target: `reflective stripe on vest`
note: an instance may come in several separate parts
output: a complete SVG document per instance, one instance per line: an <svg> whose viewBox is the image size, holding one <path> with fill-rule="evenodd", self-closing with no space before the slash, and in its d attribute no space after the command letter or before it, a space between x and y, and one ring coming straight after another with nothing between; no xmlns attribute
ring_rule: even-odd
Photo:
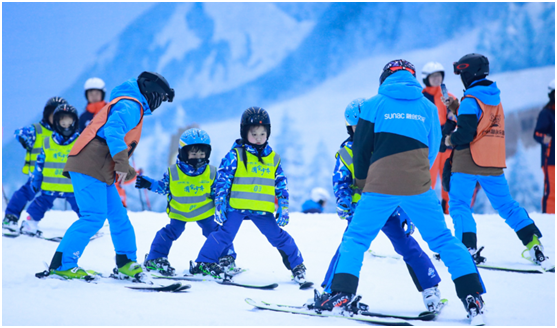
<svg viewBox="0 0 557 328"><path fill-rule="evenodd" d="M470 143L470 150L472 158L475 164L481 167L506 168L505 131L505 124L503 107L500 102L497 106L486 105L477 98L473 96L468 95L462 98L474 98L482 111L477 128L476 135Z"/></svg>
<svg viewBox="0 0 557 328"><path fill-rule="evenodd" d="M276 171L280 162L280 156L273 152L267 156L262 158L264 163L259 162L258 157L246 151L246 161L245 163L241 155L243 151L241 147L235 148L238 160L235 174L231 189L229 203L232 208L259 211L263 211L273 213L275 210L275 181Z"/></svg>
<svg viewBox="0 0 557 328"><path fill-rule="evenodd" d="M356 187L355 182L356 182L354 170L353 159L353 154L352 149L347 146L345 146L337 152L336 157L340 157L340 159L343 163L349 170L351 174L352 180L352 185L349 186L353 192L352 199L352 203L358 203L361 197L362 190Z"/></svg>
<svg viewBox="0 0 557 328"><path fill-rule="evenodd" d="M73 187L70 179L63 176L62 173L69 154L75 142L75 140L68 145L58 145L51 136L44 140L43 147L45 155L45 161L43 169L43 178L41 186L41 189L49 191L66 192L73 192Z"/></svg>
<svg viewBox="0 0 557 328"><path fill-rule="evenodd" d="M34 123L33 125L35 129L35 141L31 150L26 153L25 158L25 162L22 171L25 174L29 174L30 172L34 172L35 163L43 145L44 140L52 135L52 131L45 128L39 123Z"/></svg>
<svg viewBox="0 0 557 328"><path fill-rule="evenodd" d="M191 176L187 175L180 170L177 165L173 165L168 168L170 177L169 188L170 189L169 202L167 208L167 212L170 218L185 221L199 221L211 217L214 213L214 203L210 196L211 187L216 176L216 167L208 165L203 173L198 176Z"/></svg>

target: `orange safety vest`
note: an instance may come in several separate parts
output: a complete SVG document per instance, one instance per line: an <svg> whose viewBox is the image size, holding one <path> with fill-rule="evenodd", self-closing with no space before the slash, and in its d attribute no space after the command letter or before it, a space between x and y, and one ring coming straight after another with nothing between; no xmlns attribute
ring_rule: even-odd
<svg viewBox="0 0 557 328"><path fill-rule="evenodd" d="M78 155L85 147L90 142L95 138L99 129L106 124L109 112L113 105L114 105L121 100L125 99L135 101L140 105L141 115L138 125L127 133L126 134L124 140L128 148L128 157L130 157L140 140L142 128L144 111L140 101L134 98L126 96L122 96L114 99L106 105L96 114L91 122L84 130L76 141L69 155L70 157Z"/></svg>
<svg viewBox="0 0 557 328"><path fill-rule="evenodd" d="M470 143L470 149L472 158L475 164L482 167L506 168L505 133L505 127L504 112L501 103L495 106L485 104L475 97L470 95L466 95L461 99L468 98L472 98L476 100L482 111L477 128L476 135Z"/></svg>
<svg viewBox="0 0 557 328"><path fill-rule="evenodd" d="M440 124L442 126L446 123L448 110L446 105L441 101L442 92L440 86L436 87L425 87L422 91L422 93L427 93L433 97L434 101L434 105L437 107ZM452 97L456 98L453 94L449 93L447 94Z"/></svg>

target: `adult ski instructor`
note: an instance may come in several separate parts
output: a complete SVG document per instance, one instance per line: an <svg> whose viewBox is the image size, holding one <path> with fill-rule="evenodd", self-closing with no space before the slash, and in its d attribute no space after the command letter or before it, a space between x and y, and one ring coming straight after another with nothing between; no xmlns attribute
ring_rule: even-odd
<svg viewBox="0 0 557 328"><path fill-rule="evenodd" d="M431 186L431 177L429 171L438 153L441 139L441 130L436 107L422 95L420 85L415 77L415 67L410 63L402 59L391 61L385 66L381 75L378 94L363 103L353 142L353 161L357 186L364 190L351 222L343 236L333 278L329 283L330 294L316 295L314 305L317 310L332 310L337 306L349 311L358 307L356 293L364 254L381 229L398 206L406 212L420 231L422 237L433 251L439 252L453 279L458 297L462 300L473 324L483 324L483 301L480 295L484 293L484 288L474 262L466 249L447 227L441 206Z"/></svg>
<svg viewBox="0 0 557 328"><path fill-rule="evenodd" d="M128 161L140 139L144 115L149 115L165 101L172 102L174 97L174 91L164 77L157 73L142 72L137 79L130 79L112 90L111 100L94 118L79 137L71 151L63 172L64 176L71 178L76 198L81 214L80 218L69 227L55 253L48 272L43 272L42 276L54 274L67 278L89 279L88 273L77 265L78 261L92 236L103 226L105 219L109 220L111 235L116 254L117 275L121 278L132 277L141 279L144 274L141 267L136 261L136 243L134 230L114 184L132 179L135 175L135 170L130 166Z"/></svg>

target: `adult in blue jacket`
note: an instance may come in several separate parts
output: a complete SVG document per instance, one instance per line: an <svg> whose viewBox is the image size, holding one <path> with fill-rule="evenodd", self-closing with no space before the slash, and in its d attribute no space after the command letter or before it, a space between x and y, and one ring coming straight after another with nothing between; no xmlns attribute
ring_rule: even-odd
<svg viewBox="0 0 557 328"><path fill-rule="evenodd" d="M136 244L134 230L114 184L132 179L135 175L135 170L130 166L128 161L140 139L144 115L149 115L165 101L172 102L174 93L165 78L156 73L142 72L137 79L130 79L112 90L110 103L100 111L82 133L74 145L64 168L64 174L71 178L81 216L67 231L52 260L48 271L37 275L42 276L54 274L68 278L91 279L86 271L80 268L77 263L90 239L103 225L107 217L110 225L111 237L115 248L117 271L121 278L132 277L142 279L144 274L136 259Z"/></svg>
<svg viewBox="0 0 557 328"><path fill-rule="evenodd" d="M480 255L477 246L476 225L469 205L477 182L482 186L492 205L527 248L522 255L550 270L554 265L543 255L543 247L539 240L543 235L528 214L511 196L503 170L505 166L505 136L504 113L500 97L500 92L495 82L485 79L489 72L489 62L486 56L472 53L465 56L454 64L454 72L459 75L466 89L460 107L457 100L452 98L447 102L449 109L458 112L457 123L457 130L445 139L446 145L454 148L450 181L449 202L449 211L454 223L456 237L460 239L473 255L477 264L486 260Z"/></svg>
<svg viewBox="0 0 557 328"><path fill-rule="evenodd" d="M350 311L354 306L358 307L355 296L364 254L394 211L399 207L408 214L431 249L439 253L448 268L456 287L457 294L470 314L480 314L482 303L480 295L485 292L472 258L466 249L447 227L440 203L431 187L430 167L435 161L441 139L441 130L436 107L422 95L420 83L415 79L415 66L404 60L393 60L385 66L381 75L378 95L364 102L354 136L353 151L356 185L364 191L353 218L343 237L333 278L329 286L331 293L316 296L314 307L320 310L331 310L338 306Z"/></svg>

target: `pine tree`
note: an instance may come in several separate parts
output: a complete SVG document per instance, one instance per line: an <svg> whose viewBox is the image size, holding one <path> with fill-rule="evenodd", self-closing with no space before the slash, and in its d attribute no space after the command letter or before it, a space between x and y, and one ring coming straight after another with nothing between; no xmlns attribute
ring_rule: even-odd
<svg viewBox="0 0 557 328"><path fill-rule="evenodd" d="M541 209L540 201L542 193L542 189L539 181L537 181L531 171L531 169L527 164L525 149L521 140L519 139L516 152L512 159L508 161L507 178L511 195L515 201L516 201L529 212L539 212Z"/></svg>

